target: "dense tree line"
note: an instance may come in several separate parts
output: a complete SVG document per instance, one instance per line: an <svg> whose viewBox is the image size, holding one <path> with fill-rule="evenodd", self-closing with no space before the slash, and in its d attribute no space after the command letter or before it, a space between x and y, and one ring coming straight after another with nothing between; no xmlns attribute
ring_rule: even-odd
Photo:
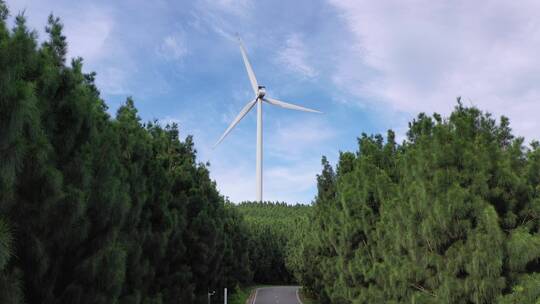
<svg viewBox="0 0 540 304"><path fill-rule="evenodd" d="M274 284L286 284L293 283L295 280L292 274L286 266L286 257L289 246L295 246L289 242L294 232L294 227L300 222L305 220L309 215L311 211L311 206L298 204L292 205L282 202L242 202L236 207L243 216L248 227L248 235L249 239L247 249L249 252L249 264L253 274L253 281L257 283Z"/></svg>
<svg viewBox="0 0 540 304"><path fill-rule="evenodd" d="M36 32L27 28L24 15L16 16L13 28L7 28L8 9L0 0L0 303L205 303L208 290L248 283L252 276L249 268L247 227L238 211L218 193L206 166L197 162L192 137L181 139L176 125L162 127L157 123L142 123L132 100L128 99L118 110L115 117L110 116L94 82L96 75L82 72L82 58L77 58L66 64L67 45L59 19L51 16L46 27L47 39L38 45Z"/></svg>
<svg viewBox="0 0 540 304"><path fill-rule="evenodd" d="M464 107L459 101L449 118L421 114L410 123L406 141L397 145L394 133L389 131L386 140L380 135L359 137L357 153L343 152L335 169L323 157L323 171L317 178L318 190L312 217L298 226L292 245L287 256L287 263L300 283L324 303L539 303L540 295L540 144L535 141L525 147L524 138L513 136L507 118L501 117L499 124L488 114L473 108Z"/></svg>
<svg viewBox="0 0 540 304"><path fill-rule="evenodd" d="M540 143L524 144L524 139L513 135L505 116L498 122L488 114L459 104L448 118L421 114L410 123L406 139L399 145L392 130L386 137L364 135L358 139L358 152L342 152L335 168L323 157L321 174L317 176L318 193L312 206L246 202L235 205L220 196L209 176L208 165L198 163L192 137L181 138L178 126L141 121L131 97L111 116L94 82L96 74L84 72L81 57L66 63L67 45L59 18L50 17L46 29L48 38L39 45L35 32L27 28L24 16L17 15L12 29L6 23L9 12L0 0L0 303L205 303L208 291L254 283L299 283L324 303L539 303L540 293Z"/></svg>

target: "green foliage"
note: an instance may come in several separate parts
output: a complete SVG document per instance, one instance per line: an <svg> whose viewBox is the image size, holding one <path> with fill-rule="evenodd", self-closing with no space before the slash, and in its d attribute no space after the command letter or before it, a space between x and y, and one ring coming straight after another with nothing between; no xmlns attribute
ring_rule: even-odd
<svg viewBox="0 0 540 304"><path fill-rule="evenodd" d="M511 292L499 298L498 303L503 304L533 303L536 304L540 303L540 288L537 287L540 286L540 273L535 273L533 274L528 274L521 276L512 288Z"/></svg>
<svg viewBox="0 0 540 304"><path fill-rule="evenodd" d="M60 20L50 15L46 31L49 37L42 45L38 45L35 33L27 28L24 16L16 16L14 29L9 30L6 25L7 8L2 0L0 7L0 303L206 303L206 291L245 284L251 280L248 251L248 229L240 213L219 195L205 165L197 163L193 140L189 136L181 140L177 124L163 127L156 123L141 124L132 98L119 108L115 118L110 117L94 83L95 73L84 74L80 57L66 66L67 43Z"/></svg>
<svg viewBox="0 0 540 304"><path fill-rule="evenodd" d="M12 304L23 303L23 298L19 275L18 271L8 267L8 263L13 254L13 241L10 229L4 221L0 218L0 292L0 303Z"/></svg>
<svg viewBox="0 0 540 304"><path fill-rule="evenodd" d="M45 30L49 37L39 46L35 32L27 28L24 15L17 15L11 30L6 23L9 12L4 2L0 0L0 303L206 303L208 291L217 290L214 301L221 301L223 287L238 291L232 298L246 296L238 287L256 283L299 283L322 303L540 303L540 143L534 141L526 148L523 138L513 136L508 118L502 117L498 124L490 115L459 103L449 117L420 115L410 123L406 141L395 143L395 134L390 130L386 137L361 135L356 153L342 152L335 168L323 157L321 174L317 176L318 193L312 206L245 202L235 206L220 196L205 164L198 163L192 137L181 138L177 124L162 126L156 122L142 123L131 97L111 118L94 82L96 75L83 73L82 59L77 58L66 64L67 44L60 19L50 16Z"/></svg>
<svg viewBox="0 0 540 304"><path fill-rule="evenodd" d="M9 11L6 5L5 6L5 1L1 0L0 1L0 20L5 21L7 18L9 14ZM3 25L5 25L4 23Z"/></svg>
<svg viewBox="0 0 540 304"><path fill-rule="evenodd" d="M243 216L245 220L249 237L248 244L246 248L249 253L249 262L250 268L253 273L253 282L268 284L272 283L277 284L291 283L294 279L286 266L285 261L288 246L291 238L294 234L292 229L298 222L306 218L309 214L311 207L304 205L287 205L286 203L258 202L242 202L236 208Z"/></svg>
<svg viewBox="0 0 540 304"><path fill-rule="evenodd" d="M12 254L12 244L13 242L11 234L7 225L4 221L0 220L0 269L4 269L8 262Z"/></svg>
<svg viewBox="0 0 540 304"><path fill-rule="evenodd" d="M228 303L233 304L245 304L247 300L248 300L250 296L252 291L255 288L241 288L237 287L234 291L230 297L228 297Z"/></svg>
<svg viewBox="0 0 540 304"><path fill-rule="evenodd" d="M300 244L289 251L288 266L309 292L315 293L323 303L495 303L536 303L540 298L537 291L540 255L539 222L539 197L540 173L538 143L533 143L530 148L523 147L523 139L512 135L507 118L501 118L500 123L475 108L464 108L458 100L458 106L447 120L436 114L431 117L421 114L410 124L407 139L400 146L395 143L393 132L389 132L386 142L381 136L361 136L357 153L342 153L335 172L323 157L323 171L318 178L319 192L314 205L313 216L297 229L296 242Z"/></svg>

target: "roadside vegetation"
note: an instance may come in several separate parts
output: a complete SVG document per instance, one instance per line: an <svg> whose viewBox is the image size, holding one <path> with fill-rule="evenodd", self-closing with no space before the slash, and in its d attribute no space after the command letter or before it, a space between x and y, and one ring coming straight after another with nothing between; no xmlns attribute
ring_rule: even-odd
<svg viewBox="0 0 540 304"><path fill-rule="evenodd" d="M27 27L23 14L16 15L13 27L9 28L6 22L9 13L4 3L0 0L0 303L206 303L207 291L251 284L246 226L237 210L219 194L205 164L198 163L192 137L181 134L177 124L163 126L156 122L142 122L130 97L111 117L94 81L97 75L83 72L83 60L78 58L66 63L67 45L60 20L51 15L46 26L47 37L39 44L36 32Z"/></svg>
<svg viewBox="0 0 540 304"><path fill-rule="evenodd" d="M300 288L298 292L299 297L302 303L303 304L319 304L319 302L317 301L315 296L308 293L308 291L304 288Z"/></svg>
<svg viewBox="0 0 540 304"><path fill-rule="evenodd" d="M298 222L303 221L308 217L312 208L308 205L289 205L283 202L279 203L265 202L260 203L256 202L242 202L235 207L243 216L248 228L250 237L248 243L248 248L250 260L250 268L253 273L253 281L257 283L270 284L293 284L295 280L292 274L287 267L285 262L290 239Z"/></svg>
<svg viewBox="0 0 540 304"><path fill-rule="evenodd" d="M222 302L222 290L264 283L290 283L294 278L285 266L286 236L282 225L292 225L297 213L309 207L290 207L284 204L265 203L261 205L244 203L237 206L225 200L209 177L208 165L197 162L194 140L190 136L182 135L176 124L162 126L159 122L142 122L131 97L111 116L95 84L96 74L83 72L83 58L78 58L66 63L67 45L60 20L51 15L46 26L46 36L40 44L35 31L27 27L23 14L16 15L11 29L7 24L8 10L4 2L0 0L0 303L206 303L208 291L216 290L213 301ZM264 220L279 212L280 222Z"/></svg>
<svg viewBox="0 0 540 304"><path fill-rule="evenodd" d="M256 287L237 287L236 289L228 299L228 303L231 304L246 304L251 294Z"/></svg>
<svg viewBox="0 0 540 304"><path fill-rule="evenodd" d="M96 73L84 73L82 57L66 63L67 45L60 20L51 15L46 26L46 37L39 40L21 13L14 18L14 25L7 25L9 12L4 1L0 0L0 303L115 303L124 304L207 303L208 291L217 291L211 303L221 303L224 286L232 293L228 303L244 303L256 284L302 284L305 303L540 303L540 142L527 143L512 132L508 118L496 119L473 107L464 107L459 100L450 116L420 114L410 123L406 138L399 144L391 130L384 136L361 134L356 152L342 152L335 167L322 157L322 172L316 177L318 191L312 205L291 205L281 202L230 202L220 194L209 176L209 165L198 162L193 137L181 133L180 126L141 121L131 97L112 116L95 83Z"/></svg>
<svg viewBox="0 0 540 304"><path fill-rule="evenodd" d="M248 302L254 295L257 288L268 287L273 285L258 284L256 285L250 285L241 287L237 287L228 299L228 304L247 304L245 303L251 304L251 302Z"/></svg>
<svg viewBox="0 0 540 304"><path fill-rule="evenodd" d="M338 164L334 167L323 157L323 169L318 178L318 192L310 218L296 227L287 256L287 266L308 292L317 296L321 303L536 303L540 300L540 184L540 144L536 141L526 145L523 138L512 135L509 120L503 117L498 121L475 108L464 107L459 101L449 117L420 115L410 123L406 138L400 145L396 142L394 133L389 131L385 140L381 135L371 136L364 134L358 139L358 151L341 153Z"/></svg>

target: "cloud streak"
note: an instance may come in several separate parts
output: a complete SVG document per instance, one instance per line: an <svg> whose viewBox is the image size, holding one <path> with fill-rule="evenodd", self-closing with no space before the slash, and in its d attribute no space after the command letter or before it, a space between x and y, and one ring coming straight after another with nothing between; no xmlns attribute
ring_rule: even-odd
<svg viewBox="0 0 540 304"><path fill-rule="evenodd" d="M536 13L540 8L540 2L528 1L516 3L504 1L471 2L466 1L438 2L419 0L404 4L399 1L370 1L330 0L331 4L337 8L351 35L351 44L348 55L343 58L334 76L334 82L339 86L346 88L366 102L366 96L371 103L390 105L395 111L413 113L420 111L449 113L457 95L461 96L483 109L510 116L517 133L538 138L540 126L536 113L540 112L540 92L537 88L540 80L540 62L536 59L540 49L540 23Z"/></svg>
<svg viewBox="0 0 540 304"><path fill-rule="evenodd" d="M259 80L269 88L268 95L322 110L325 115L313 115L264 106L265 199L309 202L316 192L315 176L320 170L320 158L323 154L336 161L340 151L357 149L355 138L362 133L383 133L391 127L403 136L409 119L420 111L449 114L458 96L484 110L509 116L516 134L539 138L540 84L540 27L536 12L540 11L540 3L530 0L515 2L492 0L478 2L461 0L441 2L415 0L405 3L395 0L370 1L364 0L300 0L279 5L269 0L197 0L189 2L105 1L33 0L16 0L9 4L14 14L25 9L30 27L40 29L40 40L47 39L42 30L51 11L62 19L69 44L69 56L82 56L85 60L85 71L97 71L96 81L113 114L126 95L133 95L143 121L158 119L163 122L178 122L183 136L193 133L200 161L213 163L210 170L221 192L236 201L255 198L255 113L250 113L215 151L211 148L238 112L253 96L234 37L238 31L244 40Z"/></svg>
<svg viewBox="0 0 540 304"><path fill-rule="evenodd" d="M163 40L161 46L157 50L158 55L168 60L172 60L177 61L182 60L188 53L188 49L184 32L179 32L166 36Z"/></svg>
<svg viewBox="0 0 540 304"><path fill-rule="evenodd" d="M319 115L309 115L314 117L307 117L308 115L301 113L295 113L302 118L294 119L280 120L270 129L268 137L268 148L270 155L284 159L295 161L302 161L305 155L311 151L315 147L327 144L333 140L339 133Z"/></svg>
<svg viewBox="0 0 540 304"><path fill-rule="evenodd" d="M286 39L284 47L278 51L277 58L278 63L286 67L290 71L294 73L298 74L305 78L315 78L318 74L314 67L309 64L307 58L307 51L306 47L304 43L298 34L292 34Z"/></svg>

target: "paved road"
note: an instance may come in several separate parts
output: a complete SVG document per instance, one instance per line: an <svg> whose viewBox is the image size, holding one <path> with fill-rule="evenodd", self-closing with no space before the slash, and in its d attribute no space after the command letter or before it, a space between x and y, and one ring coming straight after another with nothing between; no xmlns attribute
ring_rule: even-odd
<svg viewBox="0 0 540 304"><path fill-rule="evenodd" d="M279 286L275 287L271 287L257 288L253 304L301 304L300 300L298 297L298 286Z"/></svg>

